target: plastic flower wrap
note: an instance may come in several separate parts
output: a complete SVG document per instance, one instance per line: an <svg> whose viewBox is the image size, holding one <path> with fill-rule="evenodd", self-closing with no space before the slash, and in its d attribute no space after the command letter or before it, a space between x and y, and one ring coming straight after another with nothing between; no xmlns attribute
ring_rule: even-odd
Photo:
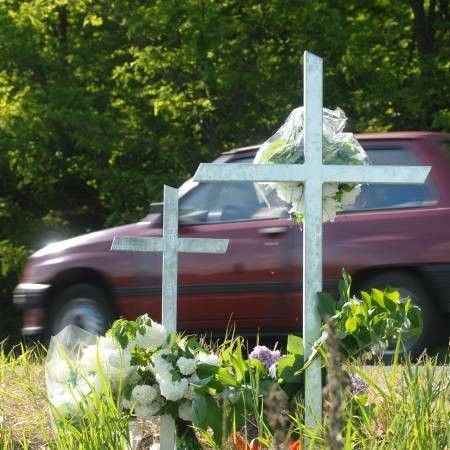
<svg viewBox="0 0 450 450"><path fill-rule="evenodd" d="M75 418L82 417L84 408L88 407L96 396L101 396L108 388L113 392L117 392L121 383L125 382L133 376L136 370L131 364L131 356L129 352L121 348L118 342L113 337L99 337L76 326L69 325L51 339L45 365L45 379L48 396L55 417L61 416Z"/></svg>
<svg viewBox="0 0 450 450"><path fill-rule="evenodd" d="M218 368L220 361L219 356L205 351L195 338L181 337L175 333L169 334L162 325L143 315L132 321L120 319L115 322L105 336L98 337L71 324L51 340L46 363L46 378L48 395L54 411L59 416L75 418L82 417L84 408L88 407L94 395L101 395L102 390L106 389L119 399L123 408L133 413L139 418L150 420L162 414L170 414L174 417L187 421L191 420L192 403L196 396L195 385L204 377L197 369L205 371L205 366Z"/></svg>
<svg viewBox="0 0 450 450"><path fill-rule="evenodd" d="M304 108L300 107L293 110L281 128L260 147L254 159L254 164L304 164ZM335 111L323 108L323 147L322 151L324 164L345 165L362 165L369 164L369 160L365 152L352 133L343 133L347 118L339 107ZM342 211L344 207L353 205L361 189L361 184L339 183L325 183L323 187L323 221L333 221L337 212ZM303 222L304 206L304 194L303 183L291 182L287 183L279 182L263 183L275 190L278 197L285 202L291 205L290 212L299 222Z"/></svg>

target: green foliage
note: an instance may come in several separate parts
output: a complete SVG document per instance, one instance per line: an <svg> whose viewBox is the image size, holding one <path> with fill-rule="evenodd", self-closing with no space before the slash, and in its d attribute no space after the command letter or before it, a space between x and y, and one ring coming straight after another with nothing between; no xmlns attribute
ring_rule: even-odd
<svg viewBox="0 0 450 450"><path fill-rule="evenodd" d="M321 55L325 60L324 104L329 107L341 106L346 112L355 131L394 129L450 130L448 104L450 80L448 67L449 7L445 0L409 2L380 0L368 2L326 0L321 2L202 1L190 0L179 2L130 0L102 1L6 0L0 3L0 224L3 238L18 248L38 248L48 241L111 225L137 220L146 215L149 203L162 199L162 184L178 185L192 174L200 161L208 161L230 147L262 142L271 135L288 113L302 102L301 68L304 49ZM10 282L0 278L2 302L11 298Z"/></svg>
<svg viewBox="0 0 450 450"><path fill-rule="evenodd" d="M367 395L356 395L346 406L348 419L346 440L348 448L356 448L375 449L379 448L396 449L427 448L446 448L450 439L448 424L448 399L450 384L446 368L438 364L436 359L423 359L414 364L407 358L402 366L384 367L378 364L368 371L353 364L349 369L358 373L365 381L377 399L375 403L369 400Z"/></svg>
<svg viewBox="0 0 450 450"><path fill-rule="evenodd" d="M319 312L323 318L329 317L337 325L337 331L340 342L340 351L347 357L354 356L364 351L372 349L375 345L385 345L399 338L414 338L419 336L422 330L423 324L420 308L411 304L410 297L402 298L398 292L387 286L384 290L372 289L370 293L362 291L361 298L350 298L350 291L351 277L343 270L343 279L339 284L340 298L337 303L329 293L319 293Z"/></svg>

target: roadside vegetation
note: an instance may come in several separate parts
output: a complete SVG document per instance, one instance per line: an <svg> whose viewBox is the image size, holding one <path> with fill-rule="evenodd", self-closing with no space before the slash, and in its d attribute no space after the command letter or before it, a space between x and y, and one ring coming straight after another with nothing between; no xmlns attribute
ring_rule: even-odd
<svg viewBox="0 0 450 450"><path fill-rule="evenodd" d="M379 0L368 2L353 0L325 0L318 2L205 1L187 0L180 2L130 0L102 1L7 0L0 2L0 302L0 340L8 336L19 339L20 315L12 308L11 297L27 254L47 243L90 231L142 219L148 212L149 203L162 200L163 184L178 186L193 174L199 163L211 161L224 150L264 142L278 128L289 112L300 104L302 96L301 68L304 49L324 57L324 105L330 108L341 107L349 118L348 131L421 130L450 131L448 50L450 6L447 0L425 1Z"/></svg>
<svg viewBox="0 0 450 450"><path fill-rule="evenodd" d="M390 449L394 450L423 448L441 450L450 448L450 368L433 358L425 358L413 363L407 358L401 362L397 361L391 366L378 363L368 366L362 361L349 362L344 367L346 372L356 375L361 378L352 388L360 391L349 401L336 399L337 391L328 391L324 417L323 426L320 430L306 430L303 424L303 415L301 403L291 420L294 427L290 429L312 440L319 448L360 449ZM128 416L119 413L112 398L106 408L97 406L82 427L77 429L66 426L53 431L50 418L50 406L47 399L44 377L45 348L36 345L28 348L18 347L7 353L3 346L0 352L0 449L5 450L29 449L33 450L78 448L83 449L118 449L119 436L125 449L126 442L132 438L128 432ZM140 421L138 425L141 431L139 442L135 442L135 448L148 448L154 440L159 441L159 424ZM329 431L335 420L340 421L335 412L342 407L341 437L331 436ZM259 423L260 436L253 433L252 438L259 436L261 442L270 443L274 436L264 424ZM204 449L212 449L206 438L199 437ZM238 448L230 441L229 448Z"/></svg>

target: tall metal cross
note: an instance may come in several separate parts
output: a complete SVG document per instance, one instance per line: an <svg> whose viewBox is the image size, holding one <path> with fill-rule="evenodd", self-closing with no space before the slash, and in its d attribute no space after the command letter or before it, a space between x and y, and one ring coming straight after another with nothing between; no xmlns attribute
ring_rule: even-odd
<svg viewBox="0 0 450 450"><path fill-rule="evenodd" d="M228 245L228 239L178 238L178 190L168 186L164 186L163 231L163 237L130 237L122 236L114 238L111 250L148 252L163 252L162 289L162 323L168 332L174 332L177 328L177 286L178 252L225 253ZM161 450L175 450L175 425L171 416L165 414L161 419Z"/></svg>
<svg viewBox="0 0 450 450"><path fill-rule="evenodd" d="M322 291L322 188L324 183L413 183L420 184L424 182L429 172L430 167L404 166L370 166L326 165L322 164L322 113L323 105L322 94L323 76L322 59L312 53L304 52L304 106L305 110L304 145L305 159L303 164L201 164L194 177L194 181L279 182L302 182L304 186L304 199L305 207L303 223L303 334L306 358L310 355L313 342L320 337L320 318L317 306L317 293ZM312 427L320 423L322 416L322 400L321 363L318 358L307 370L305 376L305 424Z"/></svg>

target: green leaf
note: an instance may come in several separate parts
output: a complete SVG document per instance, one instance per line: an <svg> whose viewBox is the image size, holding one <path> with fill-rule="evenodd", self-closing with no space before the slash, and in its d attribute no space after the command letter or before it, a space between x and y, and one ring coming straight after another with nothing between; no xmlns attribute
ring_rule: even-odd
<svg viewBox="0 0 450 450"><path fill-rule="evenodd" d="M384 303L384 295L383 291L380 290L375 288L372 288L370 293L371 297L371 299L375 301L376 305L377 305L384 310L386 310L387 309Z"/></svg>
<svg viewBox="0 0 450 450"><path fill-rule="evenodd" d="M284 356L278 361L277 372L277 376L285 382L300 382L302 378L296 373L302 369L304 364L304 360L303 356L290 354Z"/></svg>
<svg viewBox="0 0 450 450"><path fill-rule="evenodd" d="M288 335L287 344L287 352L296 355L303 355L304 353L304 347L303 340L301 337L294 335Z"/></svg>
<svg viewBox="0 0 450 450"><path fill-rule="evenodd" d="M236 387L239 385L238 381L235 376L234 376L230 373L229 368L224 367L220 367L218 371L218 380L225 386L229 386Z"/></svg>
<svg viewBox="0 0 450 450"><path fill-rule="evenodd" d="M408 312L407 316L410 322L410 330L404 334L408 337L418 337L422 333L423 327L423 317L420 308L416 306L412 306Z"/></svg>
<svg viewBox="0 0 450 450"><path fill-rule="evenodd" d="M191 414L192 418L192 422L196 425L202 427L206 424L207 410L207 403L205 397L201 395L197 395L194 399L192 405L192 410Z"/></svg>
<svg viewBox="0 0 450 450"><path fill-rule="evenodd" d="M334 298L330 294L326 292L320 292L316 295L318 295L318 309L319 313L322 318L331 317L335 315L336 311L336 302Z"/></svg>
<svg viewBox="0 0 450 450"><path fill-rule="evenodd" d="M222 417L224 413L223 408L220 408L215 399L210 396L206 396L206 404L207 424L213 431L213 437L214 441L218 446L222 446L222 438L224 430L223 429L223 424Z"/></svg>
<svg viewBox="0 0 450 450"><path fill-rule="evenodd" d="M357 316L351 316L345 323L345 329L347 333L352 334L355 332L359 324L359 320Z"/></svg>

